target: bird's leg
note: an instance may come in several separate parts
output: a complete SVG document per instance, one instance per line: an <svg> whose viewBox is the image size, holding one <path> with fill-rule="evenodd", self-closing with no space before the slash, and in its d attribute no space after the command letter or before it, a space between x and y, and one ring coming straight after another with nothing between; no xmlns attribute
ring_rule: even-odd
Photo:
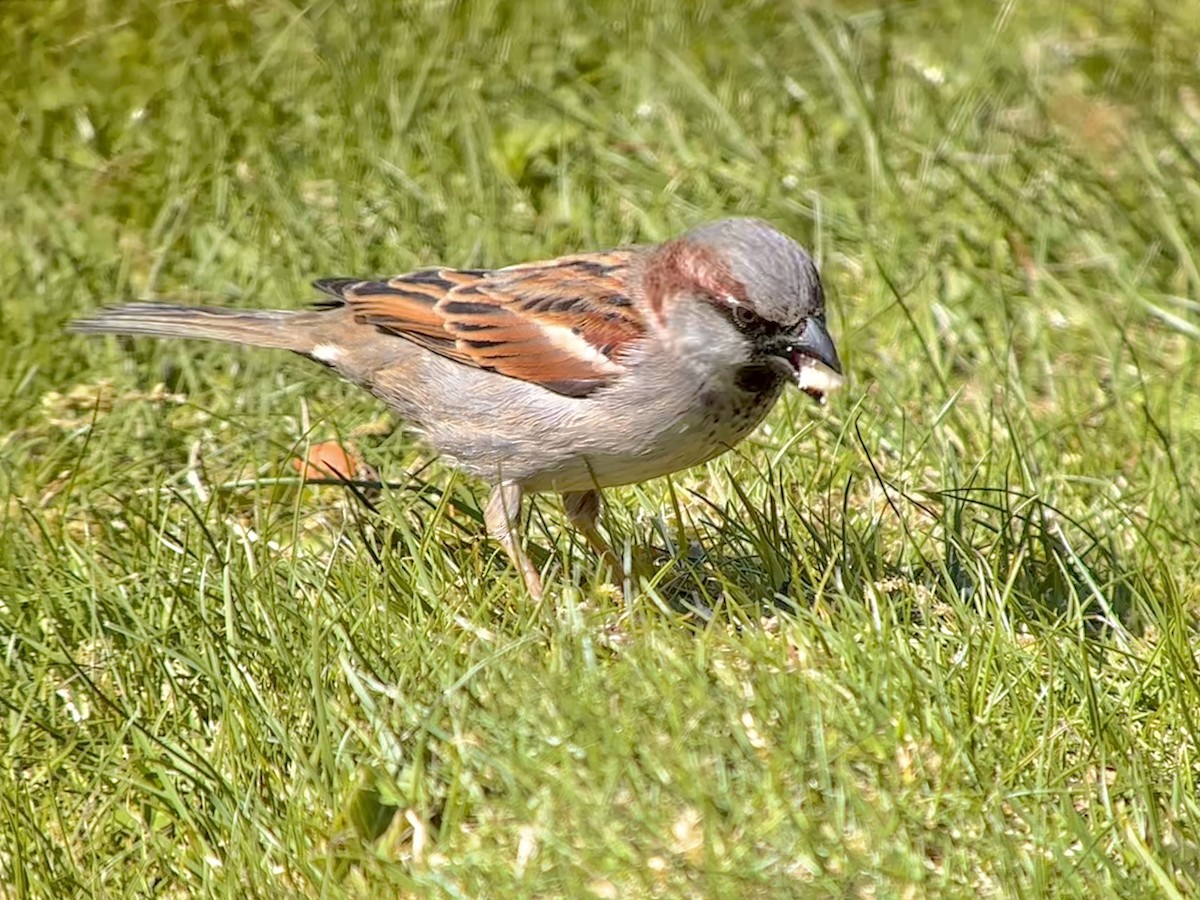
<svg viewBox="0 0 1200 900"><path fill-rule="evenodd" d="M494 486L484 513L485 524L492 537L499 542L520 574L531 596L535 599L540 599L543 591L540 575L525 554L521 544L519 522L521 507L522 490L519 484L512 482L503 482Z"/></svg>
<svg viewBox="0 0 1200 900"><path fill-rule="evenodd" d="M621 574L624 569L620 560L597 528L597 522L601 506L601 496L599 490L592 490L562 493L564 509L570 524L584 536L588 543L608 564L612 569L614 576Z"/></svg>

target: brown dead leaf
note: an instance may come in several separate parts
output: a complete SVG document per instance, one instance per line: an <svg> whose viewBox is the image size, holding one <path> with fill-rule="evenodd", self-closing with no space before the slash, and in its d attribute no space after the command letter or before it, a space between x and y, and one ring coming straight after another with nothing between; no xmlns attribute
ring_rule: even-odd
<svg viewBox="0 0 1200 900"><path fill-rule="evenodd" d="M313 444L310 448L304 461L297 457L291 460L292 467L307 481L326 481L332 479L356 480L360 478L366 480L377 480L377 475L371 466L366 464L352 446L348 449L336 440L331 440Z"/></svg>

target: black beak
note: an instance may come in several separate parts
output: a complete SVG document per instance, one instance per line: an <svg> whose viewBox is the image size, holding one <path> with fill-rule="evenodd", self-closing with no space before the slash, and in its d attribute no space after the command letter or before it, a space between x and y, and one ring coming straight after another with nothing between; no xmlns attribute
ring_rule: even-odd
<svg viewBox="0 0 1200 900"><path fill-rule="evenodd" d="M800 369L804 358L813 360L823 365L838 375L842 375L842 368L833 341L826 328L823 317L809 317L797 333L781 338L781 343L785 342L785 353L788 360L796 371Z"/></svg>

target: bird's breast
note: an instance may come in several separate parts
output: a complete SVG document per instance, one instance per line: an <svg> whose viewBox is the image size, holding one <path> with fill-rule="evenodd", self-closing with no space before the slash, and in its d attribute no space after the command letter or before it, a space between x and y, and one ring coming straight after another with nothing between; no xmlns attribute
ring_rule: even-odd
<svg viewBox="0 0 1200 900"><path fill-rule="evenodd" d="M558 463L530 476L524 483L529 490L571 491L636 483L698 465L733 448L753 431L774 405L780 393L779 384L757 392L746 392L731 384L699 387L682 403L657 396L596 406L592 425L571 431L587 437L578 441L572 450L558 457Z"/></svg>

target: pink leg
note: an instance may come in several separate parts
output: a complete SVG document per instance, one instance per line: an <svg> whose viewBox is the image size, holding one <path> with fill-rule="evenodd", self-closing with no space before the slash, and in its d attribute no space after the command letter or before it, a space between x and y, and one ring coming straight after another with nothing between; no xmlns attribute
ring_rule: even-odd
<svg viewBox="0 0 1200 900"><path fill-rule="evenodd" d="M543 591L540 575L526 556L521 545L519 526L522 492L521 485L511 482L504 482L493 487L485 512L485 524L492 537L499 542L522 577L528 591L534 599L540 599Z"/></svg>

